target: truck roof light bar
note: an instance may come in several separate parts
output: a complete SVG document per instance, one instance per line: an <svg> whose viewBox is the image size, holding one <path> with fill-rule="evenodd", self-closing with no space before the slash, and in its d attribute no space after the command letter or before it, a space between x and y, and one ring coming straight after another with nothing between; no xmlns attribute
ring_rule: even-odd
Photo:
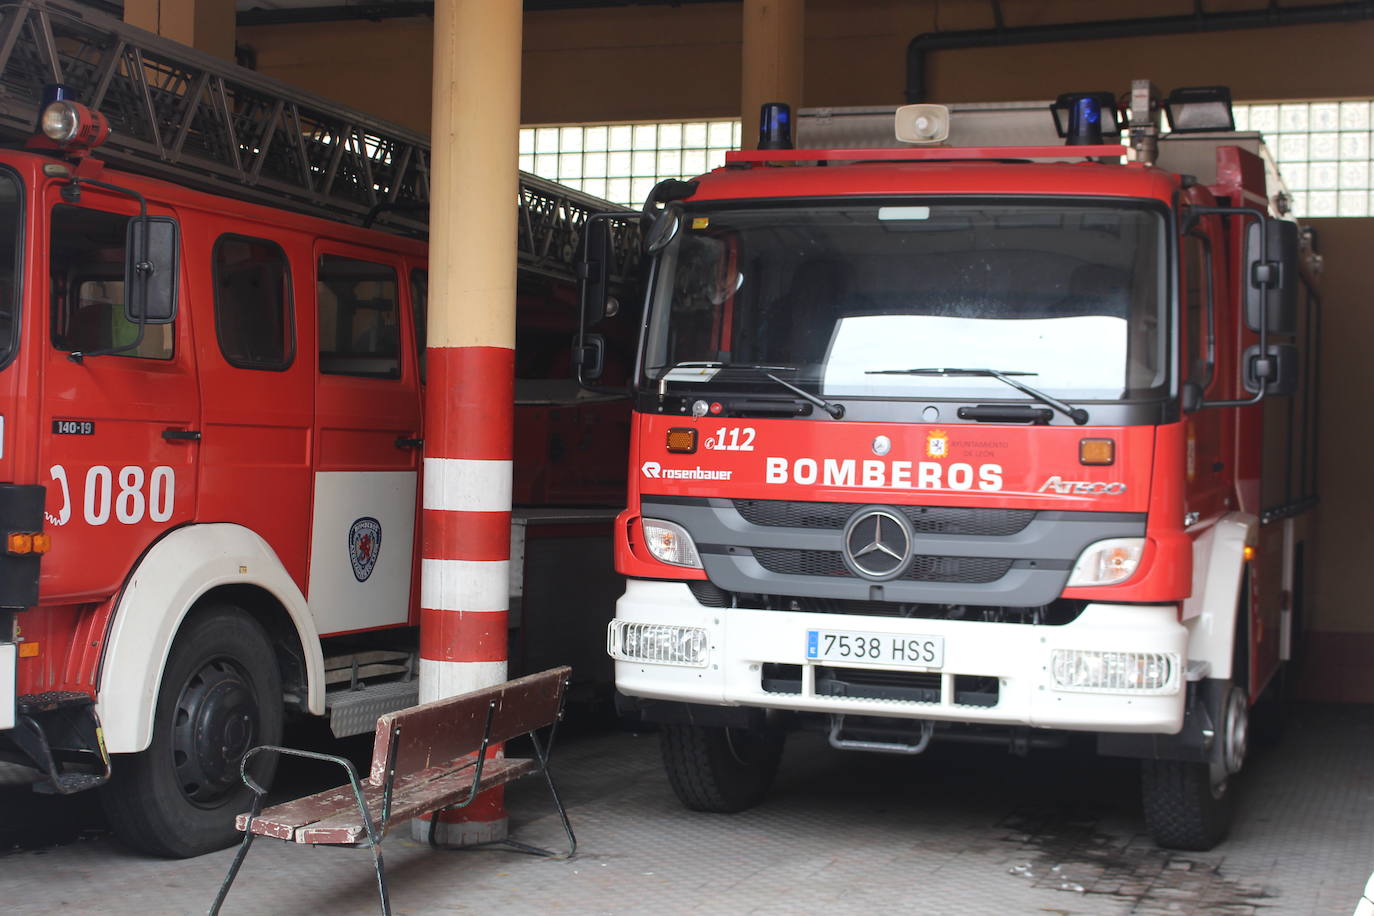
<svg viewBox="0 0 1374 916"><path fill-rule="evenodd" d="M1126 155L1126 146L1117 144L1075 146L1071 152L1059 146L939 147L860 149L815 149L732 151L726 153L726 165L778 162L821 162L983 160L1048 160L1116 158Z"/></svg>

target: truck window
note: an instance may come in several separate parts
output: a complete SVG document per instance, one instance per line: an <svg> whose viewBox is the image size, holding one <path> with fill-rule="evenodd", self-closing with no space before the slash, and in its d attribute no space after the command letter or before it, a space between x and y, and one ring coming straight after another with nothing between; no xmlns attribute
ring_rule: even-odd
<svg viewBox="0 0 1374 916"><path fill-rule="evenodd" d="M321 373L393 379L400 377L400 332L397 276L394 267L326 253L319 258L317 289L320 332L320 369Z"/></svg>
<svg viewBox="0 0 1374 916"><path fill-rule="evenodd" d="M51 223L50 269L53 346L66 352L102 350L133 344L140 328L124 318L124 265L127 216L69 205L54 206ZM112 354L116 356L168 360L173 357L174 323L148 326L138 347Z"/></svg>
<svg viewBox="0 0 1374 916"><path fill-rule="evenodd" d="M18 302L16 284L18 273L18 262L20 231L20 194L18 182L7 172L0 171L0 367L6 366L15 351L18 326Z"/></svg>
<svg viewBox="0 0 1374 916"><path fill-rule="evenodd" d="M1196 233L1190 233L1183 238L1184 322L1187 336L1188 380L1197 383L1205 391L1212 381L1215 343L1213 321L1213 278L1210 245L1206 237Z"/></svg>
<svg viewBox="0 0 1374 916"><path fill-rule="evenodd" d="M227 362L238 368L281 371L290 366L294 357L294 312L292 303L289 267L285 253L276 243L261 239L234 235L223 235L216 242L213 253L216 326L219 346Z"/></svg>

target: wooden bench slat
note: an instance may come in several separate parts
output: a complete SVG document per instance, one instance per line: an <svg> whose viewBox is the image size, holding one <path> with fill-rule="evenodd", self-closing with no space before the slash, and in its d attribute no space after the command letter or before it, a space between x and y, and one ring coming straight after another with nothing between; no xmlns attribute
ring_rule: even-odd
<svg viewBox="0 0 1374 916"><path fill-rule="evenodd" d="M492 742L502 742L553 722L561 708L563 693L572 669L564 666L458 696L441 699L404 710L385 714L378 718L373 760L368 782L378 786L382 785L389 768L400 774L424 770L474 752L481 743L490 705L494 700L497 705L493 713L491 738ZM394 760L388 760L391 731L399 724L400 730Z"/></svg>
<svg viewBox="0 0 1374 916"><path fill-rule="evenodd" d="M448 772L421 783L399 784L394 788L390 816L390 826L406 822L415 817L447 806L468 797L476 767L466 767L460 770ZM310 844L350 845L368 840L366 831L355 805L295 830L295 842ZM482 773L481 790L507 783L534 770L538 762L527 758L500 758L486 761ZM365 787L365 799L370 816L377 822L381 817L382 791L371 787Z"/></svg>

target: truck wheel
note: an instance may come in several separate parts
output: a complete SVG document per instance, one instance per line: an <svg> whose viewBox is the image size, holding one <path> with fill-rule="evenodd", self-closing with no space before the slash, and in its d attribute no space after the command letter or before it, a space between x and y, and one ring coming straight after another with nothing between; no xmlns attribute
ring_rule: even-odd
<svg viewBox="0 0 1374 916"><path fill-rule="evenodd" d="M280 744L283 714L281 685L272 644L260 625L243 611L228 604L205 608L187 621L173 643L160 686L150 747L141 753L115 757L112 779L101 797L114 832L123 842L142 852L169 857L190 857L225 847L236 841L235 816L250 809L252 795L240 778L239 765L246 751L260 744ZM269 781L275 768L274 755L263 755L253 764L255 778Z"/></svg>
<svg viewBox="0 0 1374 916"><path fill-rule="evenodd" d="M1248 720L1248 700L1243 689L1233 686L1228 689L1223 708L1220 733L1210 762L1167 760L1143 760L1141 777L1143 807L1147 828L1157 844L1165 848L1195 851L1209 851L1227 835L1234 813L1234 776L1242 767L1246 751Z"/></svg>
<svg viewBox="0 0 1374 916"><path fill-rule="evenodd" d="M747 809L761 801L773 781L781 755L785 734L779 729L744 729L666 724L660 726L660 748L670 784L683 805L694 811L730 813Z"/></svg>

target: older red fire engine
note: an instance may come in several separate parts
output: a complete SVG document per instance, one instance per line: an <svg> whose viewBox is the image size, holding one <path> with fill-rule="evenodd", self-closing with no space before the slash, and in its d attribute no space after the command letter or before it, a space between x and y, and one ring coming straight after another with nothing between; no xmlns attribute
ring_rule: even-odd
<svg viewBox="0 0 1374 916"><path fill-rule="evenodd" d="M70 793L111 781L104 796L115 830L138 848L166 855L196 854L233 840L232 815L248 807L237 769L248 747L279 742L286 713L326 715L338 736L370 731L378 713L415 703L416 546L420 467L426 273L424 233L428 149L423 138L58 0L27 0L0 10L0 125L10 137L32 136L44 83L62 81L41 113L41 131L21 149L0 150L0 671L0 771L49 792ZM526 175L521 181L519 439L525 444L515 471L516 524L513 532L512 619L545 613L525 588L574 571L532 564L588 564L600 555L610 584L610 509L553 510L542 507L608 504L620 498L629 409L624 401L578 398L565 366L576 319L573 250L584 215L609 205ZM513 663L550 661L550 649L523 628ZM560 640L572 624L546 620ZM344 223L373 222L388 233Z"/></svg>
<svg viewBox="0 0 1374 916"><path fill-rule="evenodd" d="M676 795L693 810L736 811L758 802L770 784L788 727L822 728L835 748L917 754L932 740L1005 741L1018 754L1077 732L1097 733L1100 753L1140 758L1148 829L1163 846L1207 849L1225 835L1252 708L1291 653L1303 588L1307 511L1313 504L1315 257L1286 211L1286 195L1256 133L1235 133L1224 89L1175 91L1166 102L1174 131L1162 136L1159 95L1142 81L1119 111L1113 94L1065 95L1054 105L911 106L896 111L898 146L891 141L892 110L815 111L798 122L806 150L769 140L692 182L663 185L647 207L648 293L638 365L629 504L617 527L617 568L629 579L608 636L619 691L661 728L662 755ZM1128 128L1131 150L1113 143Z"/></svg>

